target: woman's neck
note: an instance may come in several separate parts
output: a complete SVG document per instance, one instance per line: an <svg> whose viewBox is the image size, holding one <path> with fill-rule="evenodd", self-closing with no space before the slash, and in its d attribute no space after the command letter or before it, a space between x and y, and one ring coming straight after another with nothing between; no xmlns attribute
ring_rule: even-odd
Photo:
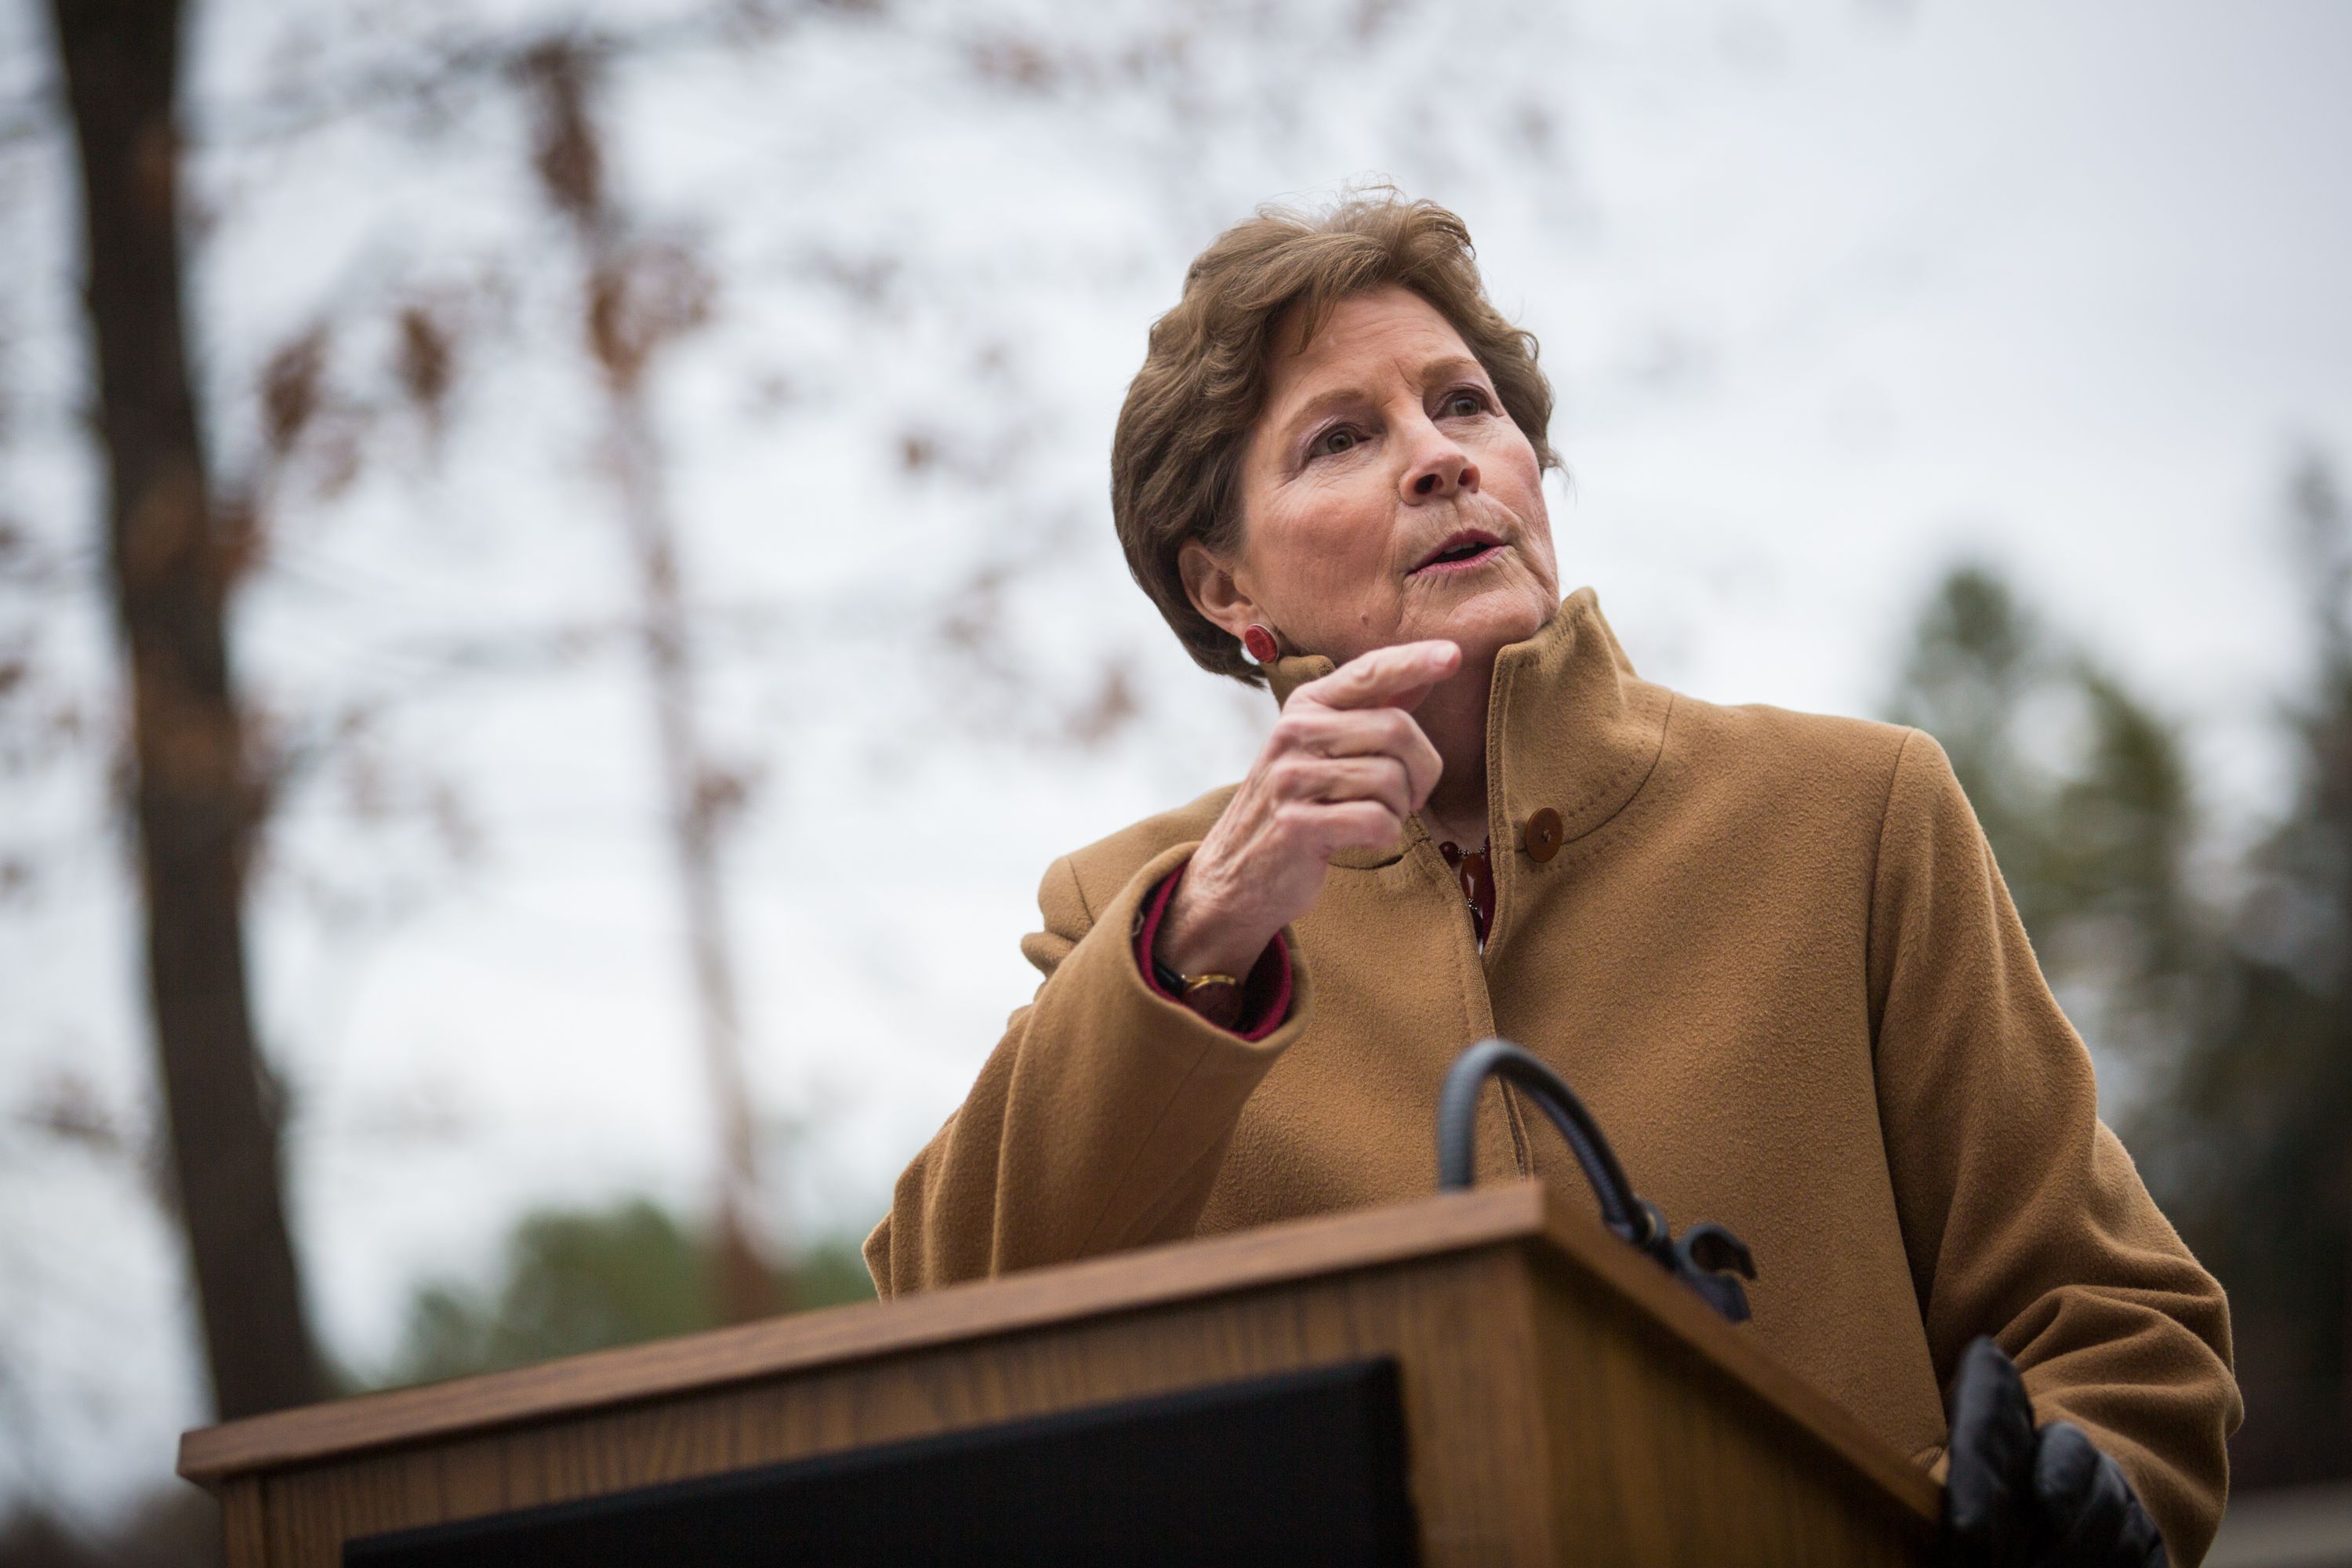
<svg viewBox="0 0 2352 1568"><path fill-rule="evenodd" d="M1443 761L1443 774L1420 815L1433 837L1474 848L1487 837L1486 723L1494 660L1491 657L1476 665L1466 662L1454 678L1436 687L1414 710L1414 717Z"/></svg>

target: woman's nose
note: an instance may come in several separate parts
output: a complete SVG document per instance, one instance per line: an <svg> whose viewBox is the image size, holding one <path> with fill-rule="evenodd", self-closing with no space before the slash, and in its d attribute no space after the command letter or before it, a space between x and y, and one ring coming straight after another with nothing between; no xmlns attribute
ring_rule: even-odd
<svg viewBox="0 0 2352 1568"><path fill-rule="evenodd" d="M1457 493L1477 491L1480 479L1475 465L1460 447L1441 437L1430 441L1414 458L1404 477L1403 490L1409 501L1424 501L1450 497Z"/></svg>

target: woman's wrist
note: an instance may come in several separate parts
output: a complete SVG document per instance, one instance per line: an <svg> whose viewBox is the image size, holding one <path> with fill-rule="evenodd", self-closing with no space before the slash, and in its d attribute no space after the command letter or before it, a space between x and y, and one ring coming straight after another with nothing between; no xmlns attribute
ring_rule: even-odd
<svg viewBox="0 0 2352 1568"><path fill-rule="evenodd" d="M1237 962L1231 973L1206 970L1188 975L1173 971L1160 953L1160 936L1172 902L1188 879L1189 867L1181 867L1159 884L1136 914L1133 953L1148 984L1159 994L1183 1006L1214 1026L1233 1032L1246 1041L1262 1040L1288 1017L1294 983L1289 956L1277 933L1271 936L1244 967ZM1194 914L1208 905L1197 903Z"/></svg>
<svg viewBox="0 0 2352 1568"><path fill-rule="evenodd" d="M1229 975L1237 981L1246 978L1276 932L1249 931L1216 908L1213 897L1199 890L1194 877L1188 875L1176 889L1156 933L1153 956L1160 964L1187 978L1209 974Z"/></svg>

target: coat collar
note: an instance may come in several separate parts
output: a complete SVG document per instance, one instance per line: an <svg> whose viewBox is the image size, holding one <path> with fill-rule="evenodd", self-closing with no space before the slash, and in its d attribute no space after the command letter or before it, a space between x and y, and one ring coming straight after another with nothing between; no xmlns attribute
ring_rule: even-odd
<svg viewBox="0 0 2352 1568"><path fill-rule="evenodd" d="M1529 821L1547 807L1559 817L1559 844L1571 843L1615 816L1646 781L1662 748L1671 692L1638 678L1588 586L1570 595L1551 620L1532 638L1502 648L1496 660L1487 723L1489 831L1497 851L1516 850L1528 865L1527 831ZM1279 658L1268 670L1269 684L1279 703L1306 682L1333 672L1335 665L1322 655ZM1427 836L1417 817L1394 848L1335 858L1335 866L1370 868L1392 863Z"/></svg>

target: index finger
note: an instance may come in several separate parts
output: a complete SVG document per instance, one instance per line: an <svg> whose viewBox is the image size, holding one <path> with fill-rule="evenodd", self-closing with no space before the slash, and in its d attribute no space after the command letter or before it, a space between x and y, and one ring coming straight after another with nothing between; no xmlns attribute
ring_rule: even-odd
<svg viewBox="0 0 2352 1568"><path fill-rule="evenodd" d="M1451 676L1459 667L1462 652L1456 644L1444 639L1431 639L1375 648L1300 689L1324 706L1338 709L1356 709L1393 705L1410 707L1434 684ZM1396 700L1411 695L1412 703Z"/></svg>

